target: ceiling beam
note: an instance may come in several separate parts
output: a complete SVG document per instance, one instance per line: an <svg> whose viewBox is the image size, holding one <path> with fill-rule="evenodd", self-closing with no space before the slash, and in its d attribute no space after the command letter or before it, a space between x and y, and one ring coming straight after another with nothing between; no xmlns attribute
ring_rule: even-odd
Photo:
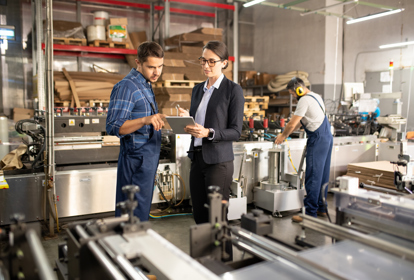
<svg viewBox="0 0 414 280"><path fill-rule="evenodd" d="M297 0L290 2L282 5L285 7L288 7L293 6L297 4L299 4L310 0Z"/></svg>
<svg viewBox="0 0 414 280"><path fill-rule="evenodd" d="M269 6L283 9L292 10L302 12L308 12L311 10L303 8L302 8L295 6L291 6L287 7L283 4L278 4L270 2L265 2L267 1L257 4L260 5ZM341 18L350 19L354 19L351 17L346 15L335 13L319 11L314 13L326 16L333 16ZM246 0L237 0L240 2L249 2Z"/></svg>
<svg viewBox="0 0 414 280"><path fill-rule="evenodd" d="M394 7L378 4L362 1L358 1L358 4L361 5L373 7L386 10L392 10L399 9L398 7ZM349 0L335 0L338 1L342 2L346 2Z"/></svg>

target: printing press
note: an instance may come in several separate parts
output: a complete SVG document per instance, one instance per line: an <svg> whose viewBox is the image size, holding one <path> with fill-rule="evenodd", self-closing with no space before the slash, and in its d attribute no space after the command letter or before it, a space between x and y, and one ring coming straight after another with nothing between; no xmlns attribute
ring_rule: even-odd
<svg viewBox="0 0 414 280"><path fill-rule="evenodd" d="M69 240L59 247L59 259L57 263L59 279L156 279L200 279L298 279L410 279L414 272L414 256L413 221L414 201L409 199L360 190L345 184L339 186L333 189L337 211L337 223L333 224L314 218L305 216L302 224L303 230L312 229L333 238L333 244L307 249L284 246L272 235L273 227L273 219L257 210L242 216L240 226L230 226L223 215L228 205L222 203L221 196L214 187L210 187L210 223L192 226L190 230L190 257L150 229L149 222L140 223L134 216L87 221L70 224L68 230ZM227 257L225 242L230 242L244 254L241 260L222 262ZM136 205L131 195L129 201L120 206L129 214ZM131 193L139 190L137 186L126 186L123 191ZM302 234L301 240L306 241L306 234ZM391 223L392 227L385 227Z"/></svg>

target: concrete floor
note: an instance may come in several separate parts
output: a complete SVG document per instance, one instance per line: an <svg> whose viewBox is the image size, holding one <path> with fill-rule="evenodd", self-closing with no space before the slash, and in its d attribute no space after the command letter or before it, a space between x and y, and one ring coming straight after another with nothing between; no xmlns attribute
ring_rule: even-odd
<svg viewBox="0 0 414 280"><path fill-rule="evenodd" d="M173 244L187 254L190 252L189 235L189 230L190 226L195 225L194 220L192 215L188 215L184 216L178 216L155 219L151 219L151 228ZM273 218L274 222L274 230L273 236L281 240L286 243L293 244L295 243L295 237L301 233L301 229L300 225L291 221L292 216L299 213L297 211L292 211L288 212L282 212L283 218ZM51 239L43 239L42 242L51 265L55 268L55 261L58 257L58 244L64 242L67 235L63 229L57 236L57 238ZM307 241L315 245L319 246L331 243L331 239L321 234L308 229L306 232ZM332 205L333 197L330 193L328 196L328 210L331 216L333 222L335 219L335 213ZM231 224L238 224L240 220L231 221ZM272 213L264 211L265 213L270 215ZM318 218L326 220L329 220L326 218ZM237 257L237 252L235 252L235 257ZM65 228L64 224L62 227Z"/></svg>

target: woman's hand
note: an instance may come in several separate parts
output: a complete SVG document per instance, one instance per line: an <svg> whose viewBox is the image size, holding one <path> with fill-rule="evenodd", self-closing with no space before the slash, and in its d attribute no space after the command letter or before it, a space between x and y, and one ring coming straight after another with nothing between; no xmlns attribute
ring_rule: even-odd
<svg viewBox="0 0 414 280"><path fill-rule="evenodd" d="M187 117L189 116L189 112L186 110L182 108L178 108L179 112L180 112L179 115L181 117Z"/></svg>
<svg viewBox="0 0 414 280"><path fill-rule="evenodd" d="M192 126L186 126L184 130L185 130L185 132L189 133L196 138L203 138L208 137L210 131L208 130L210 129L205 128L202 126L198 124L194 125L196 126L190 125Z"/></svg>

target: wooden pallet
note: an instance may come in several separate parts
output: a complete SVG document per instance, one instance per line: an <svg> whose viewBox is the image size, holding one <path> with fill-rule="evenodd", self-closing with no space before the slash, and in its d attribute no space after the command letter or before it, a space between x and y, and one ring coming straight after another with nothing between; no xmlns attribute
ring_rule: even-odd
<svg viewBox="0 0 414 280"><path fill-rule="evenodd" d="M86 38L81 39L73 38L55 38L54 36L53 41L54 44L67 45L71 45L86 46L87 44Z"/></svg>
<svg viewBox="0 0 414 280"><path fill-rule="evenodd" d="M248 110L246 111L245 109L244 114L245 116L249 118L251 117L260 119L262 116L262 118L266 116L266 114L264 110L258 111L252 111Z"/></svg>
<svg viewBox="0 0 414 280"><path fill-rule="evenodd" d="M109 104L110 100L89 100L89 106L92 107L99 107L101 106L100 103L102 103L102 108L103 107L107 107Z"/></svg>
<svg viewBox="0 0 414 280"><path fill-rule="evenodd" d="M70 103L70 101L55 101L54 104L55 107L69 107Z"/></svg>
<svg viewBox="0 0 414 280"><path fill-rule="evenodd" d="M248 103L252 102L263 103L269 103L269 96L245 96L245 102Z"/></svg>
<svg viewBox="0 0 414 280"><path fill-rule="evenodd" d="M164 80L166 81L161 81L154 84L153 86L155 87L176 88L192 88L196 85L203 82L204 81L185 80Z"/></svg>
<svg viewBox="0 0 414 280"><path fill-rule="evenodd" d="M95 40L91 42L90 41L89 46L99 47L114 48L123 48L128 49L129 47L129 43L125 42L103 41L105 40Z"/></svg>
<svg viewBox="0 0 414 280"><path fill-rule="evenodd" d="M268 103L260 102L245 102L244 107L245 110L261 110L268 109Z"/></svg>

